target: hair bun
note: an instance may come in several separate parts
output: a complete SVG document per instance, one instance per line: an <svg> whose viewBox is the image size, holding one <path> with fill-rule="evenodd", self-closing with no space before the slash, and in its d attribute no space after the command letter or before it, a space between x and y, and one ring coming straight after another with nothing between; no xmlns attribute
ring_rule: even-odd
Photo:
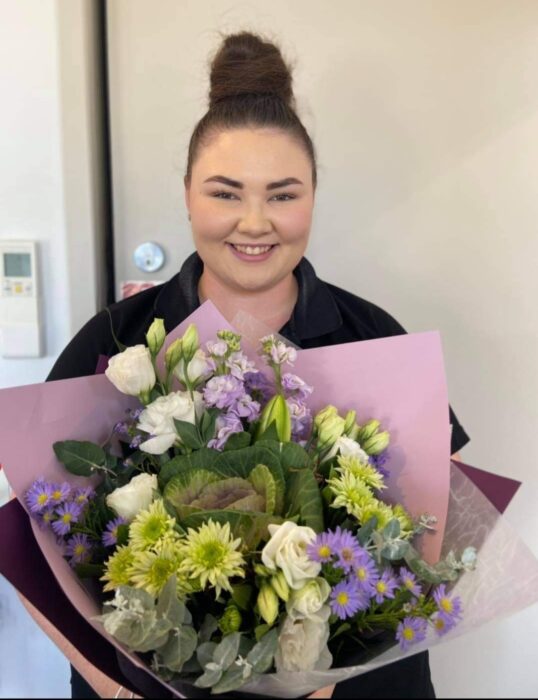
<svg viewBox="0 0 538 700"><path fill-rule="evenodd" d="M211 64L209 103L210 108L220 101L244 95L274 96L279 98L294 109L294 101L292 87L292 78L290 70L284 61L280 51L273 43L264 40L259 36L246 31L227 36L218 50Z"/></svg>

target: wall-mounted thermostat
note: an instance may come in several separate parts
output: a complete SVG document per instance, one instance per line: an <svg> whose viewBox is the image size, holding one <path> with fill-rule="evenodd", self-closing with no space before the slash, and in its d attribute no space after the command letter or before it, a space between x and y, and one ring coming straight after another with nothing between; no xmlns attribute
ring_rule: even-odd
<svg viewBox="0 0 538 700"><path fill-rule="evenodd" d="M6 358L29 357L38 357L42 355L42 336L37 257L37 244L32 241L20 241L16 240L4 241L0 240L0 354Z"/></svg>

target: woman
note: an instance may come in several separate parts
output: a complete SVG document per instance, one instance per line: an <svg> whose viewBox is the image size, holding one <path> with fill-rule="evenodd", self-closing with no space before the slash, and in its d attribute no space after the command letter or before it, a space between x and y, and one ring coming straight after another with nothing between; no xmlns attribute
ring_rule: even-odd
<svg viewBox="0 0 538 700"><path fill-rule="evenodd" d="M208 298L231 321L239 310L256 317L267 329L277 331L303 348L402 334L404 330L390 315L372 304L319 279L304 256L310 232L316 187L316 161L313 143L295 112L291 75L277 47L255 35L245 32L227 37L212 62L209 110L196 127L190 142L185 182L185 199L197 252L187 259L180 272L167 282L116 304L94 317L65 349L48 377L52 380L94 373L99 355L113 355L117 350L109 327L127 345L144 342L144 334L154 317L163 317L167 330L171 330ZM426 653L417 655L338 685L334 688L333 697L434 697ZM457 452L469 439L452 413L452 452ZM91 696L76 671L73 680L73 697Z"/></svg>

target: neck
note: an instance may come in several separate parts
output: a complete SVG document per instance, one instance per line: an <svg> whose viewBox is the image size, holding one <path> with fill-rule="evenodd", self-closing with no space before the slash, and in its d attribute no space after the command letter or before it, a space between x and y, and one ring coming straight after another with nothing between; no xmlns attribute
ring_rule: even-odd
<svg viewBox="0 0 538 700"><path fill-rule="evenodd" d="M238 312L244 312L257 320L266 327L268 331L277 332L284 326L291 316L298 296L298 286L296 278L292 273L273 287L266 290L254 291L231 289L225 285L205 267L198 284L198 292L201 304L207 300L211 301L225 318L231 323Z"/></svg>

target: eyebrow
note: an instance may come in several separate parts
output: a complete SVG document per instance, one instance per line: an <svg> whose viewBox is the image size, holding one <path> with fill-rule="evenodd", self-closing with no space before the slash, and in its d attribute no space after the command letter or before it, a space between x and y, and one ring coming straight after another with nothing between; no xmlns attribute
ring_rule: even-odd
<svg viewBox="0 0 538 700"><path fill-rule="evenodd" d="M221 175L216 175L205 180L204 183L209 182L219 182L238 189L243 189L244 185L240 182ZM294 184L303 184L301 181L293 177L289 177L282 180L269 183L266 187L267 191Z"/></svg>

